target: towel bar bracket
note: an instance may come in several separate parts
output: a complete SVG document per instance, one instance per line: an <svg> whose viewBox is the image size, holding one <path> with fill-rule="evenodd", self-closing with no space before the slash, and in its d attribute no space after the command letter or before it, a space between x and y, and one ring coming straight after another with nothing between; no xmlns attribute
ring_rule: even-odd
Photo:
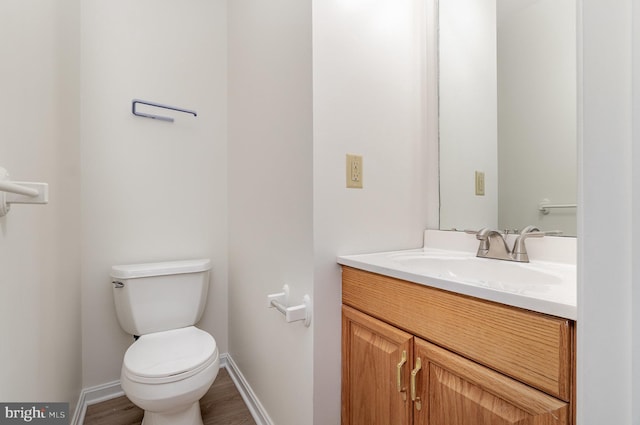
<svg viewBox="0 0 640 425"><path fill-rule="evenodd" d="M10 209L10 204L44 204L48 203L48 183L24 182L10 181L8 171L0 166L0 217L6 216Z"/></svg>

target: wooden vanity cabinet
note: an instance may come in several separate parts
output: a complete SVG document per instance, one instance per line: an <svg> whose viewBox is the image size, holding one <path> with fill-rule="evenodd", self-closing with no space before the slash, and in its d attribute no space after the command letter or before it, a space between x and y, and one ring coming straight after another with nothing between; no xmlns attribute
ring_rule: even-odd
<svg viewBox="0 0 640 425"><path fill-rule="evenodd" d="M491 425L512 424L573 425L573 322L459 295L359 270L343 267L342 368L342 425ZM482 319L473 309L475 302L498 310ZM523 318L528 324L532 319L536 326L527 330L509 322ZM542 356L544 360L557 359L545 365L526 357ZM463 304L458 316L446 311L460 307L457 303ZM440 295L453 298L444 302ZM448 345L445 333L454 343ZM513 367L519 361L525 367ZM506 357L508 361L498 365Z"/></svg>

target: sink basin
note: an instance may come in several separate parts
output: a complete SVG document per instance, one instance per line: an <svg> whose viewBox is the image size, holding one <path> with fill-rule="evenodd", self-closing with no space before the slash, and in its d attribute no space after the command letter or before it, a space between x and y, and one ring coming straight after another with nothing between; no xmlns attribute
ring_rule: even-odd
<svg viewBox="0 0 640 425"><path fill-rule="evenodd" d="M575 264L546 261L532 261L528 263L521 263L476 257L475 252L428 248L419 249L344 256L338 257L338 263L344 265L412 282L518 307L575 320L577 315L576 300L576 269Z"/></svg>
<svg viewBox="0 0 640 425"><path fill-rule="evenodd" d="M511 292L547 292L550 285L560 285L563 281L562 274L541 266L529 263L521 263L480 258L465 253L429 251L418 253L398 253L389 255L391 260L420 274L463 282L473 283L478 285Z"/></svg>

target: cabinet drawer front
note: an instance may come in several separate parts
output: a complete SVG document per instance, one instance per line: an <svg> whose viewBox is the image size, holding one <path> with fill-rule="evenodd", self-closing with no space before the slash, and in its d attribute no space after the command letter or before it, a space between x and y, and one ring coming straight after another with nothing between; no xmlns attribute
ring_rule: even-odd
<svg viewBox="0 0 640 425"><path fill-rule="evenodd" d="M343 267L343 303L389 323L479 363L501 372L568 402L571 397L571 361L573 325L571 321L482 300L347 267Z"/></svg>

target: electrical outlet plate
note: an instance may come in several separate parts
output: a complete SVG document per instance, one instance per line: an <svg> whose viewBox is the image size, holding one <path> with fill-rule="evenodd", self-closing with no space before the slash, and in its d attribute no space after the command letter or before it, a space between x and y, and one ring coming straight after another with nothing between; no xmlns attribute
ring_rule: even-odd
<svg viewBox="0 0 640 425"><path fill-rule="evenodd" d="M363 160L361 155L346 154L346 188L363 188Z"/></svg>
<svg viewBox="0 0 640 425"><path fill-rule="evenodd" d="M484 196L485 194L485 176L484 172L479 171L475 171L475 195L480 196Z"/></svg>

